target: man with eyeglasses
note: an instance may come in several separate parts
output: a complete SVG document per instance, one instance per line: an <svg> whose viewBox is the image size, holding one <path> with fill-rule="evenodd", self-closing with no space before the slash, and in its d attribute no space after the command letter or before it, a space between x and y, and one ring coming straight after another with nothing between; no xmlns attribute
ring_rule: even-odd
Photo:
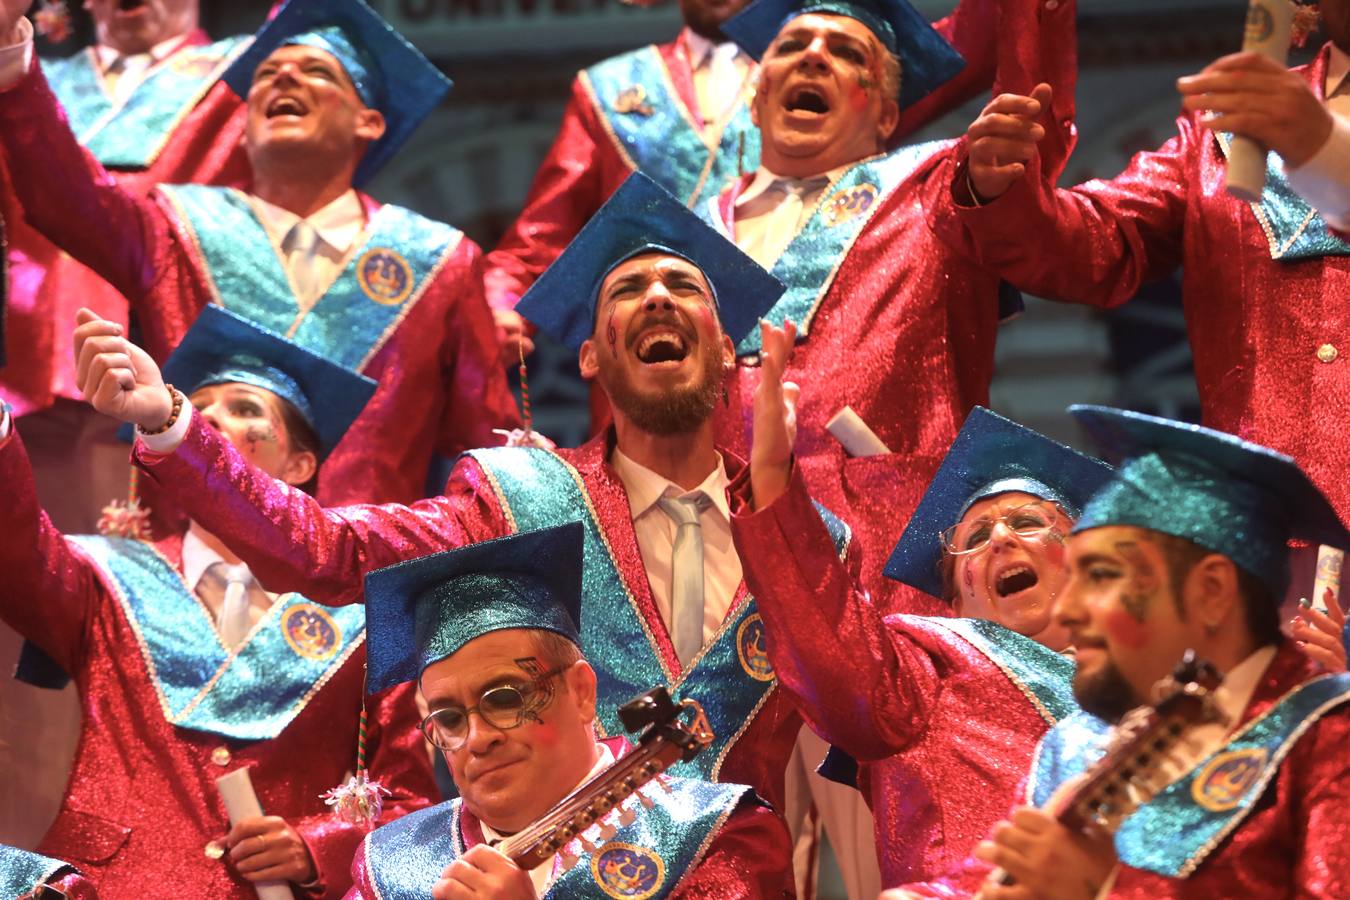
<svg viewBox="0 0 1350 900"><path fill-rule="evenodd" d="M767 449L790 447L791 422L764 417L756 422L758 477L754 491L733 493L733 533L765 622L769 654L783 685L810 726L835 747L825 771L860 788L873 810L878 858L886 887L940 875L961 861L1005 811L1029 765L1035 744L1050 727L1077 709L1070 690L1074 663L1065 654L1068 632L1052 622L1052 608L1068 577L1063 541L1079 508L1111 476L1111 467L977 406L950 448L885 569L886 575L948 602L957 617L883 616L848 569L828 552L829 539L806 514L812 509L801 469L785 451L772 456Z"/></svg>
<svg viewBox="0 0 1350 900"><path fill-rule="evenodd" d="M600 739L596 734L597 674L581 654L578 626L582 587L583 526L575 523L492 540L371 572L366 581L370 646L368 690L374 693L416 679L431 711L421 726L426 737L443 753L461 796L370 833L353 860L354 898L558 898L615 897L764 898L785 896L791 879L787 834L781 822L747 787L665 776L585 828L547 861L527 871L508 858L506 840L520 842L547 811L632 749L623 737Z"/></svg>

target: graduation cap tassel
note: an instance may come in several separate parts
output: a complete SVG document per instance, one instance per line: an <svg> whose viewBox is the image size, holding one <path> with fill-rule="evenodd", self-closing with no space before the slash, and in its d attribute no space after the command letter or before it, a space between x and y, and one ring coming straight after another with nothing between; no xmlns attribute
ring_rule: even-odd
<svg viewBox="0 0 1350 900"><path fill-rule="evenodd" d="M519 375L521 384L523 421L524 429L527 434L532 433L532 413L528 387L527 371L523 341L518 345L519 357Z"/></svg>
<svg viewBox="0 0 1350 900"><path fill-rule="evenodd" d="M36 31L51 43L61 43L69 37L71 32L71 23L66 3L61 0L41 0L33 18Z"/></svg>
<svg viewBox="0 0 1350 900"><path fill-rule="evenodd" d="M1291 43L1293 47L1303 48L1311 34L1317 31L1321 24L1319 8L1313 4L1304 4L1291 0L1294 10L1294 17L1291 29Z"/></svg>
<svg viewBox="0 0 1350 900"><path fill-rule="evenodd" d="M139 540L150 540L149 510L141 507L138 488L139 470L133 465L130 469L127 499L123 500L112 500L102 510L96 526L101 535Z"/></svg>
<svg viewBox="0 0 1350 900"><path fill-rule="evenodd" d="M383 798L390 795L390 791L377 781L369 781L367 769L367 748L368 712L364 699L365 687L358 723L358 741L355 773L343 784L328 791L321 795L327 805L331 807L333 816L340 821L359 826L369 830L378 824L382 812Z"/></svg>

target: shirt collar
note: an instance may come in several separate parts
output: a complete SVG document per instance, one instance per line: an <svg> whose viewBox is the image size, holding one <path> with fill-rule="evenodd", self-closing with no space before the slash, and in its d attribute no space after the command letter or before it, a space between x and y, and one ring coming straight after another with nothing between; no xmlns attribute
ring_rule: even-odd
<svg viewBox="0 0 1350 900"><path fill-rule="evenodd" d="M715 43L707 38L694 32L686 26L683 30L684 42L690 65L692 70L696 70L708 63L712 54L723 48L735 48L726 52L738 57L742 52L738 46L731 42Z"/></svg>
<svg viewBox="0 0 1350 900"><path fill-rule="evenodd" d="M739 207L759 196L778 180L806 180L804 179L792 179L788 176L781 176L761 165L756 171L750 183L736 199L735 206ZM823 175L828 179L828 183L832 183L854 164L850 163L828 171Z"/></svg>
<svg viewBox="0 0 1350 900"><path fill-rule="evenodd" d="M157 63L165 59L183 45L188 37L188 33L184 33L172 37L153 46L148 52L141 54L125 54L111 46L100 44L95 44L94 48L101 70L106 72L118 59L124 57L149 56L152 64Z"/></svg>
<svg viewBox="0 0 1350 900"><path fill-rule="evenodd" d="M1325 96L1329 98L1336 89L1340 87L1347 74L1350 74L1350 55L1331 43L1324 87Z"/></svg>
<svg viewBox="0 0 1350 900"><path fill-rule="evenodd" d="M365 223L363 207L355 190L349 190L306 218L321 240L340 253L345 253L355 241ZM254 196L256 207L276 240L280 242L301 217L290 211Z"/></svg>
<svg viewBox="0 0 1350 900"><path fill-rule="evenodd" d="M205 543L193 530L189 528L183 539L181 551L183 573L185 581L194 592L203 574L214 563L224 561L222 557Z"/></svg>
<svg viewBox="0 0 1350 900"><path fill-rule="evenodd" d="M627 457L616 446L610 461L623 483L628 495L631 515L635 520L653 508L661 497L667 495L677 497L700 491L705 494L722 517L730 522L730 513L727 495L729 481L721 453L717 454L717 466L694 491L686 491L664 477Z"/></svg>
<svg viewBox="0 0 1350 900"><path fill-rule="evenodd" d="M1276 655L1277 647L1269 644L1254 652L1228 672L1215 692L1214 698L1217 708L1224 716L1230 731L1239 724L1261 678Z"/></svg>

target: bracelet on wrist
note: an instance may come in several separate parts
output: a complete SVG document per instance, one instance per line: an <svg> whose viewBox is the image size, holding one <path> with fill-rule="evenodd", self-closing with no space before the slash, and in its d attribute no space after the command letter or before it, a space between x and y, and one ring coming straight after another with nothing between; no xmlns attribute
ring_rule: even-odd
<svg viewBox="0 0 1350 900"><path fill-rule="evenodd" d="M165 384L171 397L172 403L171 412L168 419L161 427L151 430L138 426L139 433L144 436L151 436L161 434L167 431L175 425L182 411L184 403L182 394L175 390L172 384Z"/></svg>

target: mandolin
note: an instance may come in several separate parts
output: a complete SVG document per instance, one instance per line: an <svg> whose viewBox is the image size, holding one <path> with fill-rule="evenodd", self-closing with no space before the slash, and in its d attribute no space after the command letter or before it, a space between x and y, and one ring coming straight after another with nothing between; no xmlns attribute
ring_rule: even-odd
<svg viewBox="0 0 1350 900"><path fill-rule="evenodd" d="M654 688L619 708L619 717L627 732L641 731L634 748L566 797L534 823L499 843L496 848L527 872L564 850L563 865L570 868L578 856L564 851L575 839L586 852L593 852L597 845L587 832L598 823L597 833L602 842L615 836L618 827L632 823L637 815L628 801L635 793L640 804L649 808L654 804L640 790L654 780L658 780L662 773L677 762L691 760L711 743L714 738L701 705L689 698L674 704L665 687ZM693 714L688 724L680 718L687 710Z"/></svg>
<svg viewBox="0 0 1350 900"><path fill-rule="evenodd" d="M1065 795L1053 798L1055 819L1074 831L1100 830L1114 835L1121 823L1169 783L1163 764L1191 726L1223 720L1211 696L1223 678L1211 664L1197 660L1193 650L1188 650L1172 674L1155 685L1156 704L1140 706L1126 714L1113 730L1103 757L1081 775ZM999 885L1013 885L1013 878L1000 867L989 875L987 882Z"/></svg>

